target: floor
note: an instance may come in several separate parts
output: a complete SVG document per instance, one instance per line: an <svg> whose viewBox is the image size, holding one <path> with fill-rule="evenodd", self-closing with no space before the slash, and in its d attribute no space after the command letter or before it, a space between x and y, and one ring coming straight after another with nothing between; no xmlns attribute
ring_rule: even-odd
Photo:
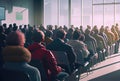
<svg viewBox="0 0 120 81"><path fill-rule="evenodd" d="M78 81L120 81L120 53L116 54L115 54L111 56L104 61L100 63L97 64L97 66L96 64L92 70L92 72L88 73L90 74L85 73L81 75L81 79Z"/></svg>

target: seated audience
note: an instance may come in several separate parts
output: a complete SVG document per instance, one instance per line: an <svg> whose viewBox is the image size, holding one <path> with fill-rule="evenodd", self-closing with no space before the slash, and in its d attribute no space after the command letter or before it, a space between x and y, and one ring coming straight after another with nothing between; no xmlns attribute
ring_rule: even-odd
<svg viewBox="0 0 120 81"><path fill-rule="evenodd" d="M2 26L0 26L0 68L1 68L3 64L3 60L2 57L1 52L3 48L4 46L5 48L6 42L6 36L7 36L4 32L4 27Z"/></svg>
<svg viewBox="0 0 120 81"><path fill-rule="evenodd" d="M68 29L66 36L66 38L70 40L71 38L72 40L72 37L74 30L75 29L72 28Z"/></svg>
<svg viewBox="0 0 120 81"><path fill-rule="evenodd" d="M58 76L56 75L61 75L59 74L64 75L69 75L66 73L61 71L63 70L61 67L57 66L57 63L55 58L51 51L50 51L45 48L46 47L42 45L43 40L44 42L44 37L45 37L43 32L39 30L37 30L33 32L32 39L34 41L32 45L28 46L28 48L32 54L32 59L34 59L42 61L43 65L45 69L46 75L47 73L48 79L50 81L54 81L54 79Z"/></svg>
<svg viewBox="0 0 120 81"><path fill-rule="evenodd" d="M44 41L46 46L54 40L52 38L53 32L49 30L46 30L45 35L45 40Z"/></svg>
<svg viewBox="0 0 120 81"><path fill-rule="evenodd" d="M5 43L6 37L7 36L4 32L4 30L3 26L0 26L0 48L5 47Z"/></svg>
<svg viewBox="0 0 120 81"><path fill-rule="evenodd" d="M105 30L104 26L101 26L99 34L100 35L102 36L105 42L106 46L108 46L108 38L106 34L105 35Z"/></svg>
<svg viewBox="0 0 120 81"><path fill-rule="evenodd" d="M91 32L90 28L87 28L85 31L85 42L87 45L88 49L90 53L90 54L95 55L93 54L97 53L96 46L97 48L97 43L94 37L92 35L91 37ZM88 44L88 42L89 42L89 43ZM90 46L90 44L91 44L91 45Z"/></svg>
<svg viewBox="0 0 120 81"><path fill-rule="evenodd" d="M119 43L118 45L119 37L119 36L116 30L114 25L112 25L111 30L114 34L115 38L115 47L114 52L117 53L118 53L119 49Z"/></svg>
<svg viewBox="0 0 120 81"><path fill-rule="evenodd" d="M100 51L102 51L107 48L107 47L103 38L100 34L99 36L99 31L96 25L96 29L92 30L94 31L93 37L96 39L97 45L97 52Z"/></svg>
<svg viewBox="0 0 120 81"><path fill-rule="evenodd" d="M54 51L62 51L67 53L68 59L70 63L71 70L75 69L74 68L74 64L76 59L76 55L72 47L73 46L69 46L71 45L65 43L64 40L65 36L66 38L66 33L63 29L59 29L56 33L56 39L52 40L54 41L50 43L47 47L47 49Z"/></svg>
<svg viewBox="0 0 120 81"><path fill-rule="evenodd" d="M110 29L107 25L105 28L105 34L107 35L108 39L108 43L106 43L110 46L112 46L113 43L115 43L115 37L113 31L112 33Z"/></svg>
<svg viewBox="0 0 120 81"><path fill-rule="evenodd" d="M31 54L24 46L25 41L25 37L23 33L19 31L15 31L13 32L12 32L7 36L6 41L7 46L3 49L2 53L4 62L5 62L3 66L3 68L7 69L14 70L22 71L28 74L29 74L31 81L41 81L41 78L39 70L35 67L32 66L27 63L30 62L31 58Z"/></svg>
<svg viewBox="0 0 120 81"><path fill-rule="evenodd" d="M68 42L68 44L70 44L73 48L76 54L77 58L76 64L77 63L83 65L85 65L83 64L91 58L88 58L89 54L90 54L87 48L85 43L84 42L79 40L81 38L81 34L79 30L75 30L73 34L73 39Z"/></svg>

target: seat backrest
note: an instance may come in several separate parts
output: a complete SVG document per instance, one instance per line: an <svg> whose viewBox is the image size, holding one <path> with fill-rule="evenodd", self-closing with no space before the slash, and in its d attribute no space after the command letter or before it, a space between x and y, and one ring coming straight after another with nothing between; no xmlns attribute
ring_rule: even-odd
<svg viewBox="0 0 120 81"><path fill-rule="evenodd" d="M31 81L31 80L28 74L24 72L20 71L13 70L3 69L4 68L0 69L0 81Z"/></svg>
<svg viewBox="0 0 120 81"><path fill-rule="evenodd" d="M82 50L77 50L75 51L77 58L76 63L81 64L79 65L84 65L85 61L84 54Z"/></svg>
<svg viewBox="0 0 120 81"><path fill-rule="evenodd" d="M62 66L60 67L65 66L66 67L69 73L71 73L72 72L70 66L70 64L68 58L67 53L62 51L52 51L52 52L54 55L57 61L58 65Z"/></svg>
<svg viewBox="0 0 120 81"><path fill-rule="evenodd" d="M86 43L87 45L88 50L92 51L94 54L96 52L96 48L93 42L91 41L85 41L85 45Z"/></svg>
<svg viewBox="0 0 120 81"><path fill-rule="evenodd" d="M40 60L34 59L32 59L29 64L39 69L41 76L42 81L48 81L47 76L47 74L45 72L45 68L44 70L43 64Z"/></svg>

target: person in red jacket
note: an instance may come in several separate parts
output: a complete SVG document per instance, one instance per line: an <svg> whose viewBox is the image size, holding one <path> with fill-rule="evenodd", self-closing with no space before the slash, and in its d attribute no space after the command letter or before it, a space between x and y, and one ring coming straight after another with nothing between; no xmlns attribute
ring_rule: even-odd
<svg viewBox="0 0 120 81"><path fill-rule="evenodd" d="M41 30L37 30L35 31L34 32L32 37L33 43L33 44L29 46L28 47L28 48L32 55L32 59L36 59L42 61L46 74L47 72L48 80L50 81L54 81L52 80L54 76L55 78L58 74L62 73L68 75L66 74L68 73L62 72L62 68L59 66L57 66L56 58L54 56L51 51L47 50L44 45L42 45L43 40L44 42L44 37L45 37L43 32Z"/></svg>

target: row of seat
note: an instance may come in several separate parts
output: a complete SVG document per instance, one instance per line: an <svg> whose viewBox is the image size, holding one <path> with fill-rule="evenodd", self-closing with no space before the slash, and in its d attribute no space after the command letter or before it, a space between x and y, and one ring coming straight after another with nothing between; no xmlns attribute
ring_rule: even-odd
<svg viewBox="0 0 120 81"><path fill-rule="evenodd" d="M56 58L58 65L59 65L64 68L64 66L67 68L68 72L70 75L68 76L60 76L56 77L56 81L59 80L57 81L64 81L62 80L69 81L79 81L80 77L80 74L84 72L86 72L82 70L87 67L82 67L76 68L73 72L70 68L70 66L67 55L65 52L59 51L52 51L52 52ZM0 69L0 81L10 81L8 80L15 81L31 81L28 74L24 73L24 72L12 70ZM30 63L30 65L34 66L38 68L41 74L42 81L48 81L47 78L47 77L44 70L42 63L39 59L39 61L37 60L32 59ZM106 54L105 56L106 50L102 50L104 51L99 51L98 54L98 58L96 63L94 58L93 60L89 61L91 62L87 68L89 68L95 64L100 62L104 60L105 60ZM109 55L110 55L114 53L115 46L114 44L108 49ZM60 77L64 78L61 80L58 78Z"/></svg>
<svg viewBox="0 0 120 81"><path fill-rule="evenodd" d="M70 65L66 52L60 51L52 51L52 52L54 55L57 61L58 65L62 67L67 69L67 72L71 75L67 76L62 76L64 78L60 81L66 80L64 81L79 81L81 73L83 73L89 70L89 68L96 64L97 63L101 62L101 61L105 60L106 55L104 54L107 53L106 50L102 50L100 51L93 56L90 62L91 63L85 63L85 65L77 68L73 71L71 70ZM36 67L40 70L42 79L43 81L47 81L47 78L45 77L47 77L44 71L44 69L42 65L40 64L43 64L39 61L33 59L30 63L31 65ZM112 47L108 49L108 51L113 53L113 51L110 51L114 49L114 45L112 46L110 46ZM60 76L56 78L57 81L57 78L62 77ZM98 56L98 57L96 60L96 56Z"/></svg>

